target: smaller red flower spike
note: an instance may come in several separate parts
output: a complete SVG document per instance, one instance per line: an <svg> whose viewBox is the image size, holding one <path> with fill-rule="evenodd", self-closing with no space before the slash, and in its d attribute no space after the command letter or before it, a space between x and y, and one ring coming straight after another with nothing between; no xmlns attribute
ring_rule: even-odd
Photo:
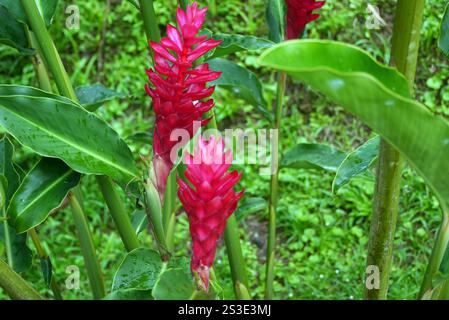
<svg viewBox="0 0 449 320"><path fill-rule="evenodd" d="M195 61L206 53L219 45L221 41L206 38L206 36L196 36L204 23L207 7L199 9L195 1L191 6L187 6L186 11L178 8L177 13L178 28L171 25L167 25L167 37L162 38L160 43L149 42L154 52L154 70L146 70L152 86L147 84L145 88L148 94L153 99L153 106L156 117L153 145L153 164L156 175L157 186L161 199L163 199L168 175L173 166L174 159L171 159L171 152L175 146L182 147L178 142L171 139L171 135L177 129L186 131L191 139L195 133L194 121L198 121L198 125L205 125L209 119L203 119L203 115L214 106L214 101L210 97L214 90L214 86L208 87L206 83L217 79L222 73L210 70L207 63L200 64L195 66Z"/></svg>
<svg viewBox="0 0 449 320"><path fill-rule="evenodd" d="M185 175L191 185L178 177L178 195L188 216L192 241L193 252L191 260L191 271L201 281L200 285L207 291L209 284L209 272L215 258L217 242L224 230L227 220L235 210L239 201L243 195L243 191L236 193L233 189L234 185L240 180L241 176L237 171L227 172L232 163L233 156L231 149L224 153L224 143L222 139L216 140L213 136L207 141L200 136L193 155L187 154L185 158L186 168Z"/></svg>
<svg viewBox="0 0 449 320"><path fill-rule="evenodd" d="M286 0L287 10L287 39L296 39L300 37L303 33L307 24L319 18L320 15L313 13L313 11L322 7L325 3L325 1L307 0Z"/></svg>

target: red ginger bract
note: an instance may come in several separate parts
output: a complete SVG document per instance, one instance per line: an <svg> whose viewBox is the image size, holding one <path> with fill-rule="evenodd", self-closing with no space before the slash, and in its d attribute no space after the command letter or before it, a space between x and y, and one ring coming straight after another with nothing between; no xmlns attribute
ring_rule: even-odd
<svg viewBox="0 0 449 320"><path fill-rule="evenodd" d="M296 39L300 37L303 33L307 24L319 18L320 15L313 13L313 11L322 7L325 3L325 1L307 0L286 0L287 10L287 39Z"/></svg>
<svg viewBox="0 0 449 320"><path fill-rule="evenodd" d="M171 25L167 25L167 37L162 38L160 43L149 42L154 52L154 70L146 70L153 87L147 84L145 88L148 94L152 98L156 119L153 142L153 165L156 173L157 185L161 199L163 199L168 175L173 166L171 155L173 147L182 147L177 140L171 141L170 137L174 130L187 130L190 139L195 133L194 121L199 121L199 127L207 123L209 119L203 119L203 115L215 105L213 99L208 99L214 91L215 86L207 87L206 83L217 79L222 73L211 71L207 63L194 66L196 60L220 44L220 40L206 39L206 36L196 36L204 23L207 7L199 9L196 1L184 11L178 7L177 16L178 29ZM175 139L181 136L175 132Z"/></svg>
<svg viewBox="0 0 449 320"><path fill-rule="evenodd" d="M202 286L207 292L209 283L209 272L215 258L217 242L224 230L227 219L231 216L244 192L237 193L232 189L242 176L237 171L227 172L232 163L233 156L231 149L224 153L224 143L222 139L217 140L212 136L207 142L200 136L193 155L187 154L185 160L187 168L184 174L193 187L178 177L179 186L178 195L188 215L193 252L191 262L191 270L201 281Z"/></svg>

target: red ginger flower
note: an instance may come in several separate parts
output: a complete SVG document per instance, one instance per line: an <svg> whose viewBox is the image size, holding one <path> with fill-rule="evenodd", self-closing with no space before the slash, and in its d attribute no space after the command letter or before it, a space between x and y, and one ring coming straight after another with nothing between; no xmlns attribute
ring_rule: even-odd
<svg viewBox="0 0 449 320"><path fill-rule="evenodd" d="M199 125L205 125L210 119L203 119L203 115L214 106L214 100L208 99L212 94L215 87L206 87L206 83L217 79L222 73L209 70L207 63L194 66L195 61L209 51L219 45L221 41L210 39L206 40L206 36L196 36L204 23L207 7L199 9L196 1L184 11L178 7L177 16L178 29L170 24L167 27L167 37L162 38L160 43L149 42L154 52L154 59L155 63L154 70L146 70L153 87L147 84L145 88L148 94L152 98L156 119L153 142L153 165L156 173L157 185L161 199L163 199L167 178L175 159L171 159L171 152L174 146L183 147L176 141L171 141L170 136L175 129L182 129L187 131L191 139L195 133L194 121L199 121Z"/></svg>
<svg viewBox="0 0 449 320"><path fill-rule="evenodd" d="M307 24L319 18L320 14L314 14L313 11L322 7L325 3L325 1L307 0L286 0L287 10L287 39L296 39L300 37L304 31Z"/></svg>
<svg viewBox="0 0 449 320"><path fill-rule="evenodd" d="M192 241L193 253L191 261L191 271L197 275L202 282L201 286L207 291L209 283L209 271L215 258L217 242L224 230L227 220L235 210L240 199L244 195L243 191L236 193L232 188L241 179L241 174L235 171L226 174L232 163L233 156L231 149L224 153L224 143L222 139L217 140L212 136L207 142L200 136L193 156L187 153L185 160L187 168L185 172L186 177L193 187L178 177L179 188L178 195L188 216Z"/></svg>

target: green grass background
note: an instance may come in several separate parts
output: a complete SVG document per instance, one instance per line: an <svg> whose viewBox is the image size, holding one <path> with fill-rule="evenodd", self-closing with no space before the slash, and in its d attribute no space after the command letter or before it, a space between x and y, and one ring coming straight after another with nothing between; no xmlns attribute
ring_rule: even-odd
<svg viewBox="0 0 449 320"><path fill-rule="evenodd" d="M274 291L277 299L361 299L364 285L365 264L374 180L371 174L359 177L333 195L331 191L332 174L318 171L283 169L280 175L280 196L278 218L278 250L276 258ZM109 102L96 112L125 138L138 132L152 131L153 118L150 101L142 88L147 80L144 68L151 66L141 19L136 9L126 1L102 0L77 1L80 11L80 30L70 30L65 27L66 7L73 3L63 0L60 4L51 32L75 87L99 82L108 87L127 94L127 98ZM390 299L414 299L417 293L441 216L437 201L419 176L410 169L405 169L391 278ZM349 152L373 135L367 127L324 97L301 84L289 81L281 131L283 152L301 142L316 142L328 144ZM395 1L371 0L371 4L378 6L388 25L377 30L368 30L365 26L367 0L329 0L321 12L321 18L308 27L307 36L311 38L332 39L355 44L368 51L381 62L388 62ZM443 13L444 1L427 0L417 75L417 98L434 111L449 118L448 64L437 48L439 22ZM55 274L62 287L67 276L66 268L71 265L79 266L81 273L80 290L63 290L65 299L90 299L91 295L71 213L67 209L51 217L39 227L39 234L52 258ZM107 289L111 287L112 278L125 252L93 178L84 176L82 186L86 211L105 278ZM218 15L207 19L205 27L216 32L247 34L266 37L265 0L217 0ZM240 219L244 254L247 262L252 292L256 298L263 298L267 215L266 210ZM268 128L269 124L254 108L228 92L218 89L215 94L217 115L220 128ZM18 56L13 49L0 45L0 83L36 85L32 64L28 58ZM246 189L246 197L267 197L269 190L269 177L259 176L259 166L249 165L238 169L244 170L244 177L239 186ZM259 53L238 53L229 57L257 73L263 83L267 100L274 101L275 89L274 75L256 64ZM224 243L220 243L216 261L216 272L226 298L234 298ZM188 225L185 214L180 210L176 229L176 253L180 256L190 255ZM52 297L44 283L34 248L30 241L35 256L32 267L22 275L47 297ZM161 28L174 18L175 0L154 0ZM38 159L26 149L20 147L15 158L28 169ZM150 154L151 146L128 140L137 159ZM139 238L145 246L153 246L149 232L143 232ZM132 201L128 200L128 209L133 207ZM0 299L6 298L0 288Z"/></svg>

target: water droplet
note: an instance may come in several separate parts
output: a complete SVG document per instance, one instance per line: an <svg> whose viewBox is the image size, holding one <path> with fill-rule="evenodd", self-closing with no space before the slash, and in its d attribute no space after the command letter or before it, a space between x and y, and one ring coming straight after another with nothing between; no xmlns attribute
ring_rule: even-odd
<svg viewBox="0 0 449 320"><path fill-rule="evenodd" d="M328 81L328 85L332 87L333 88L331 89L338 90L344 87L345 85L345 81L341 79L332 79Z"/></svg>

